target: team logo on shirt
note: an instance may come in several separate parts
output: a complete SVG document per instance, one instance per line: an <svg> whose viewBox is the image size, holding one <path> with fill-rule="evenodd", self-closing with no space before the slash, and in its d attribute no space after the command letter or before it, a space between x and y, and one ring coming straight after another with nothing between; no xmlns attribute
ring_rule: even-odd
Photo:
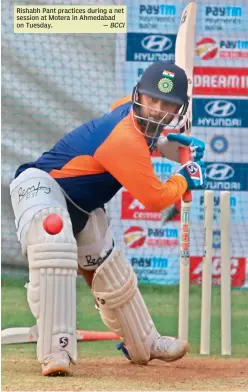
<svg viewBox="0 0 248 392"><path fill-rule="evenodd" d="M173 86L173 82L167 77L165 77L161 79L160 80L158 83L158 87L161 92L168 93L172 90Z"/></svg>

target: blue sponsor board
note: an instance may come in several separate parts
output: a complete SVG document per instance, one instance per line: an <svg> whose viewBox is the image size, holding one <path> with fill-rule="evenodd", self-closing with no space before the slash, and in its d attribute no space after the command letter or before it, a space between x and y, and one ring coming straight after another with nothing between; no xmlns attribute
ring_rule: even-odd
<svg viewBox="0 0 248 392"><path fill-rule="evenodd" d="M230 127L228 128L247 127L248 125L248 117L247 112L248 104L248 100L244 99L219 99L194 98L193 101L193 126L200 127Z"/></svg>
<svg viewBox="0 0 248 392"><path fill-rule="evenodd" d="M127 33L126 58L127 61L151 62L158 61L175 61L175 48L176 34L162 34L146 33L148 34L140 33Z"/></svg>
<svg viewBox="0 0 248 392"><path fill-rule="evenodd" d="M211 190L222 191L226 190L231 191L248 191L248 163L214 162L205 162L206 173L207 181L207 186L206 188Z"/></svg>

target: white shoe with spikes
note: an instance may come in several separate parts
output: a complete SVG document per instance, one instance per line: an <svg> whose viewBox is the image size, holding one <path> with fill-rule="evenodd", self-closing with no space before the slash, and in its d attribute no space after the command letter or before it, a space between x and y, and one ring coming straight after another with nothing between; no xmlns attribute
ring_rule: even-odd
<svg viewBox="0 0 248 392"><path fill-rule="evenodd" d="M47 376L67 376L71 375L70 366L71 363L76 364L72 360L66 350L55 350L44 359L42 363L42 375Z"/></svg>
<svg viewBox="0 0 248 392"><path fill-rule="evenodd" d="M189 343L185 341L178 338L163 336L158 335L157 338L153 344L151 348L151 355L150 360L154 359L158 359L163 360L167 362L170 362L178 360L185 356L186 354L189 350Z"/></svg>

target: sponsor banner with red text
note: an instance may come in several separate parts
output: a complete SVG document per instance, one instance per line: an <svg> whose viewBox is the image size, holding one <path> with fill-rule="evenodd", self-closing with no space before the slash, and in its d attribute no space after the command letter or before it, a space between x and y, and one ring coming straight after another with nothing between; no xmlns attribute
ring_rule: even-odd
<svg viewBox="0 0 248 392"><path fill-rule="evenodd" d="M150 224L148 225L131 225L124 230L123 236L123 240L126 246L126 249L151 248L159 248L161 253L161 248L171 249L175 249L177 254L179 243L179 226L177 222L176 224L164 227Z"/></svg>
<svg viewBox="0 0 248 392"><path fill-rule="evenodd" d="M193 94L197 95L232 96L248 96L248 68L226 67L227 68L221 67L218 68L214 67L194 67L194 83Z"/></svg>
<svg viewBox="0 0 248 392"><path fill-rule="evenodd" d="M151 211L147 208L144 207L142 203L141 203L136 199L128 192L123 190L122 195L122 200L121 217L122 219L141 220L145 220L160 221L161 219L161 212L155 212Z"/></svg>
<svg viewBox="0 0 248 392"><path fill-rule="evenodd" d="M241 35L239 39L237 36L220 37L217 35L212 36L197 37L196 42L196 51L195 64L205 65L224 66L233 66L237 64L241 68L248 58L248 40Z"/></svg>
<svg viewBox="0 0 248 392"><path fill-rule="evenodd" d="M246 258L242 257L231 257L231 281L232 287L241 287L245 284L246 274ZM198 256L194 256L196 257L191 257L190 262L190 284L202 284L202 278L203 258ZM212 285L221 285L221 257L213 257L212 266Z"/></svg>

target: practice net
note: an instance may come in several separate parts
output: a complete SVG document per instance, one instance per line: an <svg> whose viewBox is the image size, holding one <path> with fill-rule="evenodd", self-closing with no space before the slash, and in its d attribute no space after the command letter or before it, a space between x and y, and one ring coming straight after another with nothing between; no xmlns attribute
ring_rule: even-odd
<svg viewBox="0 0 248 392"><path fill-rule="evenodd" d="M182 10L188 2L183 0L164 2L159 0L115 1L84 1L84 5L128 5L127 34L13 34L13 6L19 2L3 0L2 5L2 172L2 264L10 267L26 266L16 235L9 194L9 185L17 167L22 163L35 160L43 152L49 149L61 137L84 122L108 111L113 101L125 95L129 95L146 67L152 62L157 60L174 61L175 40ZM248 120L248 5L246 0L226 1L198 1L194 80L193 121L192 134L206 141L206 162L209 189L215 190L214 212L213 249L214 253L213 272L217 283L220 275L220 230L219 226L220 190L231 190L231 216L232 284L238 286L247 286L248 228L248 140L247 136ZM138 274L140 281L175 285L179 280L180 203L167 210L167 222L162 225L161 214L149 211L130 195L127 190L122 189L107 207L116 242L122 248ZM191 236L191 281L196 282L200 280L203 249L203 236L204 192L193 192ZM176 165L156 154L153 158L154 172L165 181L175 170ZM71 5L70 1L56 1L54 5ZM31 5L40 5L39 1L33 1ZM81 1L74 1L73 5L81 5ZM29 1L21 1L22 5L28 5ZM50 5L50 1L43 1L44 5Z"/></svg>

